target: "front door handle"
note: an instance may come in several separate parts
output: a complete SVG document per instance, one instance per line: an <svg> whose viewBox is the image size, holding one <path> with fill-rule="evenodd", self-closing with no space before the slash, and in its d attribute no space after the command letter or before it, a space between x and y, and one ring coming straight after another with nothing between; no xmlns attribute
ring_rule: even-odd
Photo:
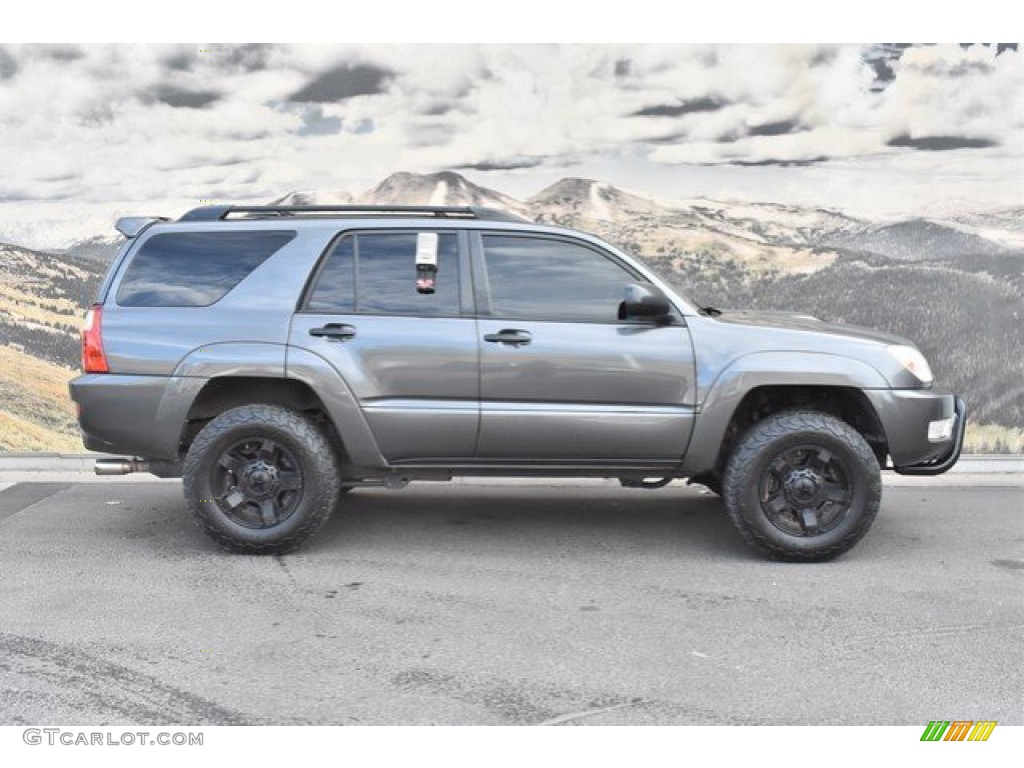
<svg viewBox="0 0 1024 768"><path fill-rule="evenodd" d="M310 335L316 337L323 337L330 341L344 341L356 337L356 327L346 324L331 323L317 328L313 328L308 331Z"/></svg>
<svg viewBox="0 0 1024 768"><path fill-rule="evenodd" d="M520 346L528 344L532 341L532 337L530 333L524 330L518 329L502 329L497 333L487 334L483 337L485 341L493 343L499 343Z"/></svg>

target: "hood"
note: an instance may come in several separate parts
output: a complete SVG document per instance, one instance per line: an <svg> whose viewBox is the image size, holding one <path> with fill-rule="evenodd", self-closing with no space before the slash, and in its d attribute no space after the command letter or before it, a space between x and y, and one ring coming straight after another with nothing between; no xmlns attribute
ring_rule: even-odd
<svg viewBox="0 0 1024 768"><path fill-rule="evenodd" d="M721 315L714 318L720 322L764 328L773 328L782 330L805 331L886 344L900 344L916 346L905 338L885 332L861 326L826 322L807 314L776 311L759 311L723 310Z"/></svg>

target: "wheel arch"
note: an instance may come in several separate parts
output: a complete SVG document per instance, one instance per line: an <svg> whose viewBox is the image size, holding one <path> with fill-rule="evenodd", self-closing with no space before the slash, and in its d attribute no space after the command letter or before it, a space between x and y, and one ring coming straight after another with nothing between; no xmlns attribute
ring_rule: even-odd
<svg viewBox="0 0 1024 768"><path fill-rule="evenodd" d="M335 426L329 418L324 404L308 384L294 379L252 375L223 375L209 378L197 392L186 414L181 443L182 451L186 452L192 441L205 424L222 413L239 406L255 404L275 405L312 416L324 421L330 432L336 432Z"/></svg>
<svg viewBox="0 0 1024 768"><path fill-rule="evenodd" d="M209 379L196 395L187 413L181 439L181 448L184 453L204 425L220 414L234 407L252 404L275 405L309 415L322 424L338 451L343 462L348 465L374 466L376 446L373 442L367 443L368 429L361 436L359 427L366 428L360 413L353 432L351 411L339 406L337 402L341 396L334 387L326 398L320 396L309 381L295 377L266 377L243 375L225 375Z"/></svg>
<svg viewBox="0 0 1024 768"><path fill-rule="evenodd" d="M849 424L865 437L882 466L888 449L884 430L876 410L864 393L865 389L888 388L888 384L878 371L861 361L834 355L811 353L766 352L753 354L737 361L719 375L700 409L684 465L689 474L720 473L737 438L757 420L791 407L811 407L836 416Z"/></svg>

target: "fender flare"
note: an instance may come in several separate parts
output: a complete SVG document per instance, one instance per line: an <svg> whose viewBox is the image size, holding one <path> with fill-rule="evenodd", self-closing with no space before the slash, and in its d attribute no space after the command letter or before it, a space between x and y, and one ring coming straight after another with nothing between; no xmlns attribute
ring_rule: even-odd
<svg viewBox="0 0 1024 768"><path fill-rule="evenodd" d="M853 358L827 353L803 351L762 351L743 356L734 360L719 372L699 409L688 450L683 463L686 472L692 475L714 471L727 429L739 404L750 391L764 386L823 386L861 389L889 389L889 383L879 371L867 363Z"/></svg>
<svg viewBox="0 0 1024 768"><path fill-rule="evenodd" d="M284 378L287 346L282 343L260 342L220 342L197 347L184 356L178 363L172 375L178 377L208 379L227 376L238 376Z"/></svg>
<svg viewBox="0 0 1024 768"><path fill-rule="evenodd" d="M277 379L292 379L306 384L322 403L342 440L349 459L355 466L378 468L387 466L354 395L341 375L327 360L311 352L281 343L259 342L224 342L198 347L182 358L170 379L161 402L157 418L160 423L177 425L183 430L190 409L204 386L212 380L225 377L243 377Z"/></svg>
<svg viewBox="0 0 1024 768"><path fill-rule="evenodd" d="M184 436L189 412L202 390L211 379L235 376L241 377L280 378L284 376L286 344L266 342L222 342L197 347L184 356L166 382L154 420L154 456L165 458L177 457L180 442Z"/></svg>
<svg viewBox="0 0 1024 768"><path fill-rule="evenodd" d="M356 397L339 371L324 358L306 349L290 346L287 349L286 378L304 382L319 397L343 442L347 454L353 466L368 468L385 468L389 465L380 450Z"/></svg>

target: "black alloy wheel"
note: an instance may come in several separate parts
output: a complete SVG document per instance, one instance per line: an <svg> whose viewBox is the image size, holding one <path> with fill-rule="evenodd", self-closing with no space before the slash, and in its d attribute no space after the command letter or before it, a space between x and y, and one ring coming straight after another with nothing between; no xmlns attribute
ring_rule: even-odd
<svg viewBox="0 0 1024 768"><path fill-rule="evenodd" d="M186 505L200 529L226 550L253 554L283 554L299 547L321 528L337 506L341 495L339 454L323 427L309 416L276 405L252 404L229 409L208 422L193 440L185 459L183 476Z"/></svg>
<svg viewBox="0 0 1024 768"><path fill-rule="evenodd" d="M251 528L270 528L288 519L294 512L301 498L303 489L303 474L298 462L289 450L271 438L238 441L223 451L212 468L211 486L214 490L213 498L227 517L240 525Z"/></svg>
<svg viewBox="0 0 1024 768"><path fill-rule="evenodd" d="M812 410L789 410L773 414L752 425L735 444L727 461L722 482L723 498L727 513L747 543L771 559L795 561L823 561L850 550L866 533L877 515L881 497L880 467L873 449L856 429L836 416Z"/></svg>
<svg viewBox="0 0 1024 768"><path fill-rule="evenodd" d="M785 533L796 536L816 536L832 530L849 511L853 496L848 470L840 457L825 447L809 445L802 445L780 451L762 470L759 496L762 510L772 524Z"/></svg>

